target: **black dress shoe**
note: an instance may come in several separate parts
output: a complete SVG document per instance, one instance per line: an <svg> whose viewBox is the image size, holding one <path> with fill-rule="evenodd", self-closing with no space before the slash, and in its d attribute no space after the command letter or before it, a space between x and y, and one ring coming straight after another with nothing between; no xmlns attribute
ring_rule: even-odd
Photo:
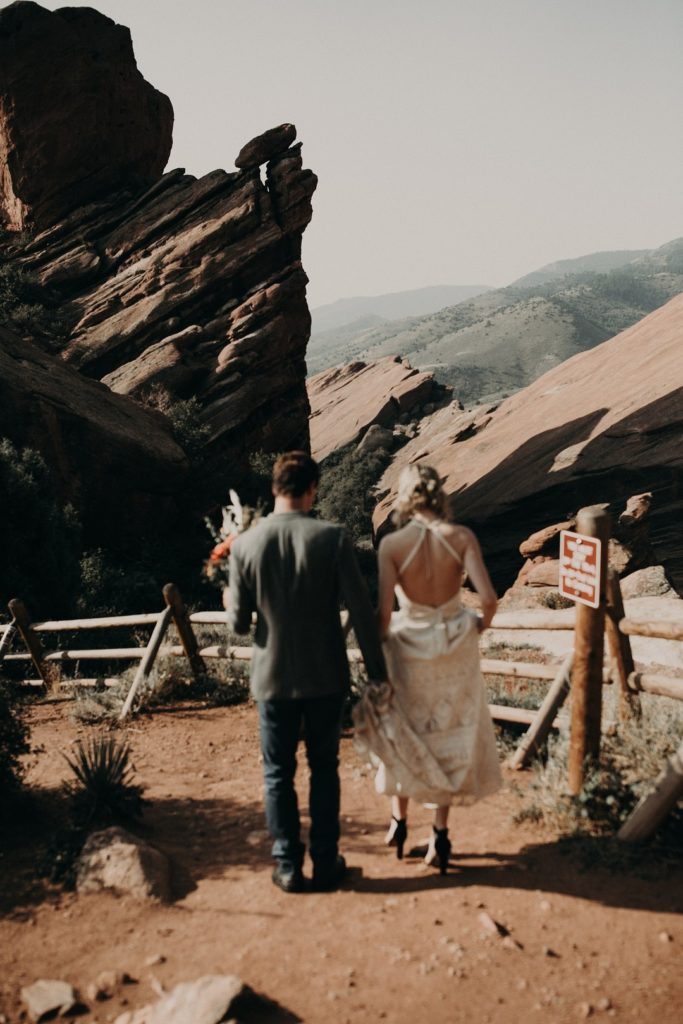
<svg viewBox="0 0 683 1024"><path fill-rule="evenodd" d="M280 888L283 891L289 893L300 893L304 891L305 887L305 883L303 874L300 868L293 868L287 865L277 864L273 870L272 875L273 884Z"/></svg>
<svg viewBox="0 0 683 1024"><path fill-rule="evenodd" d="M322 892L328 892L337 889L347 873L347 867L346 862L343 856L338 854L335 860L329 865L314 865L312 886L315 891Z"/></svg>

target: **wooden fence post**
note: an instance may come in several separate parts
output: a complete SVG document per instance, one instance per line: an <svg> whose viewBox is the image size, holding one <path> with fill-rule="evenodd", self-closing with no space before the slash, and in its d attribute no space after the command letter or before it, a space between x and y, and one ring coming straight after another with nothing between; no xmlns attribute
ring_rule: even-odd
<svg viewBox="0 0 683 1024"><path fill-rule="evenodd" d="M608 569L607 585L606 631L611 655L618 679L620 690L619 707L620 717L623 721L634 718L639 718L641 713L641 703L638 694L629 688L629 677L635 670L633 656L629 637L620 631L619 624L624 617L624 609L618 573L613 569Z"/></svg>
<svg viewBox="0 0 683 1024"><path fill-rule="evenodd" d="M683 795L683 741L655 782L654 790L639 803L619 831L617 839L627 842L638 842L648 839L665 819Z"/></svg>
<svg viewBox="0 0 683 1024"><path fill-rule="evenodd" d="M167 605L172 609L173 620L176 626L183 649L188 659L193 675L195 679L205 671L205 665L199 653L199 647L185 606L180 593L175 584L169 583L163 587L163 595Z"/></svg>
<svg viewBox="0 0 683 1024"><path fill-rule="evenodd" d="M600 746L603 673L606 575L610 521L608 513L598 505L581 509L577 515L576 532L599 539L601 543L600 584L600 599L597 609L577 602L574 641L574 661L571 680L572 693L568 783L571 793L578 794L583 788L586 758L598 758Z"/></svg>
<svg viewBox="0 0 683 1024"><path fill-rule="evenodd" d="M125 719L131 710L138 688L150 673L173 614L173 607L168 607L160 614L145 651L119 716L119 720Z"/></svg>
<svg viewBox="0 0 683 1024"><path fill-rule="evenodd" d="M44 651L39 637L32 628L31 621L25 606L21 600L13 599L8 602L8 607L16 627L36 669L46 688L50 688L54 675L50 667L44 660Z"/></svg>
<svg viewBox="0 0 683 1024"><path fill-rule="evenodd" d="M572 651L565 659L559 669L532 723L522 739L518 747L508 762L508 767L517 770L524 767L533 753L537 752L548 737L557 713L568 695L570 688L571 674L574 656Z"/></svg>

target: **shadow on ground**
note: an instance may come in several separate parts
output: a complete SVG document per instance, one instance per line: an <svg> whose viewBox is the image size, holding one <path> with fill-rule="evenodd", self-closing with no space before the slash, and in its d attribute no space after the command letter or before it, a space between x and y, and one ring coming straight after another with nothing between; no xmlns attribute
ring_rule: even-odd
<svg viewBox="0 0 683 1024"><path fill-rule="evenodd" d="M403 876L369 878L358 872L351 871L348 887L359 893L414 893L426 890L455 888L463 890L471 886L557 893L614 907L676 913L683 913L683 865L662 859L650 869L650 877L640 877L634 871L633 856L640 859L634 863L637 870L647 858L647 851L626 851L612 839L577 840L562 839L527 845L517 852L502 854L490 851L452 855L448 873L442 877L435 868L431 873L420 864L415 865L420 875L411 878ZM360 853L363 846L347 843L352 865L354 848ZM615 867L615 858L621 858L621 862Z"/></svg>

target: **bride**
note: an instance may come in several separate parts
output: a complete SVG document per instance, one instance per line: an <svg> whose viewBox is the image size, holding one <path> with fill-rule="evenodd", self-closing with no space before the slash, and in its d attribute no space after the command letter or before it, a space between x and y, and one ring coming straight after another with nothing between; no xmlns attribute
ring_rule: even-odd
<svg viewBox="0 0 683 1024"><path fill-rule="evenodd" d="M406 468L400 476L396 513L401 528L382 539L379 550L379 626L393 692L389 698L369 688L356 710L356 742L377 768L376 789L391 797L392 820L386 839L401 859L407 834L407 814L410 797L435 810L433 828L425 860L446 872L451 848L448 832L448 817L451 804L469 804L496 791L502 785L495 740L479 663L478 635L490 625L498 603L477 541L471 530L448 521L447 498L435 469L419 463ZM482 614L463 608L460 593L464 570L481 597ZM395 596L400 609L393 611Z"/></svg>

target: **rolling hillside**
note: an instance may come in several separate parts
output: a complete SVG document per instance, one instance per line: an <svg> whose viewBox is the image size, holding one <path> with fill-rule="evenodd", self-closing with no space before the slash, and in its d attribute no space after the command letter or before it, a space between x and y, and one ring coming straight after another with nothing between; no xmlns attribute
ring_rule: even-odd
<svg viewBox="0 0 683 1024"><path fill-rule="evenodd" d="M355 333L347 327L344 344L333 351L335 363L354 359L373 360L392 354L407 357L415 368L434 372L438 380L453 387L456 396L466 403L497 400L535 380L538 376L579 352L590 349L632 325L683 290L683 239L678 239L658 249L643 253L601 254L565 263L582 266L601 265L629 256L628 261L602 273L587 268L557 277L557 269L565 264L553 264L520 281L535 277L536 284L515 283L427 315L377 325L367 324Z"/></svg>

